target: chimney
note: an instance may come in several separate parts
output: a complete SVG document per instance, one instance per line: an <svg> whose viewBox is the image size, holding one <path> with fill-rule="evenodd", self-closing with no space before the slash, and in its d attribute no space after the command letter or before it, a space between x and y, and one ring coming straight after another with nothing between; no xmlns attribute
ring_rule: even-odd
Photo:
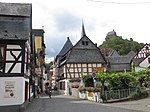
<svg viewBox="0 0 150 112"><path fill-rule="evenodd" d="M97 43L95 43L96 48L97 47Z"/></svg>

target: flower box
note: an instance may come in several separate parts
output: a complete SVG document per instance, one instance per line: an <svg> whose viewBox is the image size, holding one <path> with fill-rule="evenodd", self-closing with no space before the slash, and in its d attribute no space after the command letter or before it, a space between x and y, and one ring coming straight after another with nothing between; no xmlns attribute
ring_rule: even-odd
<svg viewBox="0 0 150 112"><path fill-rule="evenodd" d="M100 97L99 93L97 92L87 92L87 98L88 100L98 102Z"/></svg>
<svg viewBox="0 0 150 112"><path fill-rule="evenodd" d="M74 83L70 86L73 88L79 88L79 84L75 83Z"/></svg>

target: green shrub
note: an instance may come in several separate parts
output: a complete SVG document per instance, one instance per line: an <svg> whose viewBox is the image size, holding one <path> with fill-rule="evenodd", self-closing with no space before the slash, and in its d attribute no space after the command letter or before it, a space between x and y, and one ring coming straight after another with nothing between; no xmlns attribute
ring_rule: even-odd
<svg viewBox="0 0 150 112"><path fill-rule="evenodd" d="M136 91L131 94L130 97L133 99L139 99L148 97L148 95L149 95L147 91L143 90L139 87L137 87Z"/></svg>

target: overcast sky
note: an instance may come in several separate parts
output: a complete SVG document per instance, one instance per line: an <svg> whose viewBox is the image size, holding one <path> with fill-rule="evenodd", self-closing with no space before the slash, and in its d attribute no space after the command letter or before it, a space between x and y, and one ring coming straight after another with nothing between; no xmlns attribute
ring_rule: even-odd
<svg viewBox="0 0 150 112"><path fill-rule="evenodd" d="M106 36L109 31L115 30L118 36L122 36L122 38L127 39L133 38L133 40L142 43L150 43L150 1L148 0L0 0L0 2L21 3L32 3L33 23L33 29L42 29L42 26L44 26L45 35L46 53L46 62L48 62L54 58L59 52L65 43L68 36L74 45L81 37L81 28L82 20L83 18L86 34L93 42L99 45L104 41Z"/></svg>

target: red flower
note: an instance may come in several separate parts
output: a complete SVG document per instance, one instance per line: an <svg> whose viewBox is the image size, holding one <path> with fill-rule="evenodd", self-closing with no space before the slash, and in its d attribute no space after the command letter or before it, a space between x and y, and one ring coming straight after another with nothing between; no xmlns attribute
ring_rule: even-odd
<svg viewBox="0 0 150 112"><path fill-rule="evenodd" d="M73 84L70 86L73 88L78 88L79 86L79 84L75 84L77 83Z"/></svg>

